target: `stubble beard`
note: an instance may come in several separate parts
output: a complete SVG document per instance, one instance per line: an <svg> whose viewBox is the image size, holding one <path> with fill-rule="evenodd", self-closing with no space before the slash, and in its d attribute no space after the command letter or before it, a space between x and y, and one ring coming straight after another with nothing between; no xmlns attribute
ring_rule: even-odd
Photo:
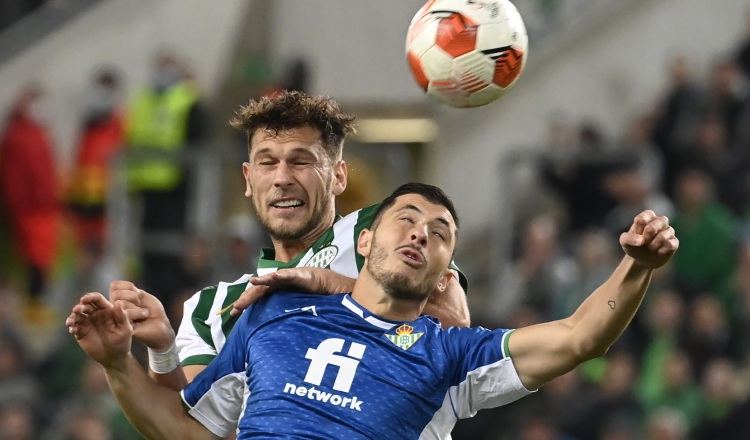
<svg viewBox="0 0 750 440"><path fill-rule="evenodd" d="M308 221L297 227L289 225L285 221L277 222L277 225L273 225L266 214L258 206L257 200L253 195L252 200L256 213L256 216L263 230L273 239L283 241L290 241L299 240L307 236L313 231L321 226L327 213L330 209L332 201L330 197L323 198L318 206L314 208ZM331 186L329 181L326 186Z"/></svg>
<svg viewBox="0 0 750 440"><path fill-rule="evenodd" d="M433 277L430 273L420 282L415 282L414 278L402 274L389 272L385 267L385 263L387 259L387 252L383 247L379 246L374 236L373 237L371 246L372 250L366 264L366 268L372 277L391 298L402 300L421 301L427 298L432 292L436 284L437 280L433 281Z"/></svg>

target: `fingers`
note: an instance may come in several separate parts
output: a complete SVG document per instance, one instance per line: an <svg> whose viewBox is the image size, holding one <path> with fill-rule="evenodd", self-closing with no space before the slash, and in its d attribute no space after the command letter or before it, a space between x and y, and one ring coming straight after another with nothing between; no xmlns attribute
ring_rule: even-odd
<svg viewBox="0 0 750 440"><path fill-rule="evenodd" d="M79 301L80 302L73 307L73 313L80 313L88 315L99 309L106 309L112 307L112 304L104 296L97 292L92 292L83 295Z"/></svg>
<svg viewBox="0 0 750 440"><path fill-rule="evenodd" d="M124 301L116 301L113 306L113 319L116 324L126 326L130 326L130 321L126 313L123 305Z"/></svg>
<svg viewBox="0 0 750 440"><path fill-rule="evenodd" d="M679 245L679 242L675 235L675 230L671 227L667 227L667 228L659 232L650 243L648 247L650 251L655 252L661 255L665 255L676 251Z"/></svg>
<svg viewBox="0 0 750 440"><path fill-rule="evenodd" d="M146 319L150 316L150 312L148 308L139 307L127 301L122 301L121 304L123 308L128 319L132 322L137 322L142 321Z"/></svg>
<svg viewBox="0 0 750 440"><path fill-rule="evenodd" d="M137 287L132 283L128 281L115 281L110 284L109 297L112 302L120 300L131 302L136 305L140 305L145 292Z"/></svg>
<svg viewBox="0 0 750 440"><path fill-rule="evenodd" d="M645 210L639 214L634 218L634 222L629 232L641 235L644 233L644 229L647 224L653 220L656 216L654 212L650 210Z"/></svg>
<svg viewBox="0 0 750 440"><path fill-rule="evenodd" d="M250 283L255 286L261 285L268 286L273 286L284 278L283 275L283 269L278 271L267 274L262 276L254 277L250 278Z"/></svg>
<svg viewBox="0 0 750 440"><path fill-rule="evenodd" d="M650 246L656 238L660 236L663 232L671 229L668 218L664 216L657 216L652 210L647 210L642 212L634 218L634 222L629 231L621 235L621 243L633 246L642 246L646 245ZM673 229L670 235L674 235ZM658 246L651 248L655 250ZM639 235L643 239L638 239Z"/></svg>
<svg viewBox="0 0 750 440"><path fill-rule="evenodd" d="M266 285L249 285L248 289L234 302L233 307L230 313L231 316L238 316L245 309L269 292L270 287Z"/></svg>

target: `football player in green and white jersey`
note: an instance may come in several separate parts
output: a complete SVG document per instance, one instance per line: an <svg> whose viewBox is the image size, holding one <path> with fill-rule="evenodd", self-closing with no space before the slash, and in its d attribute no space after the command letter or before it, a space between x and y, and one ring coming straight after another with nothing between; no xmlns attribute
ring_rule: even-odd
<svg viewBox="0 0 750 440"><path fill-rule="evenodd" d="M273 248L262 251L256 275L264 275L277 271L271 284L283 285L287 277L308 278L307 285L325 286L313 291L349 292L365 260L356 251L356 243L360 230L369 227L377 205L360 210L342 218L335 215L335 197L344 191L347 181L347 167L341 156L345 138L354 131L354 117L341 112L337 103L328 97L315 97L299 92L284 92L278 95L251 102L238 111L231 125L246 132L249 142L249 161L243 164L247 198L251 199L259 221L272 240ZM135 304L127 313L134 324L134 338L149 347L149 364L152 377L161 384L179 391L211 362L223 345L241 310L274 286L254 285L250 274L233 281L204 289L185 302L185 312L176 339L159 300L124 281L113 282L110 288L110 300L125 299ZM468 310L465 295L466 284L462 274L454 267L456 274L445 291L432 296L424 312L438 318L444 327L469 325Z"/></svg>

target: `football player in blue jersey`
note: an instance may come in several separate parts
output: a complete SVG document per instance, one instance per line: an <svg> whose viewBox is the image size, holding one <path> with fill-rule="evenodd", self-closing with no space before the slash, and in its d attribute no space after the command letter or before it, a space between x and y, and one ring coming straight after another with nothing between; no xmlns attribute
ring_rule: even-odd
<svg viewBox="0 0 750 440"><path fill-rule="evenodd" d="M236 321L238 312L267 290L266 286L249 284L250 273L265 274L272 270L300 267L292 273L320 281L331 292L350 292L364 260L356 252L356 240L361 229L369 227L377 205L364 208L341 218L335 213L335 197L344 192L347 182L347 167L342 155L345 138L354 131L354 117L342 111L337 103L330 98L297 92L283 92L277 95L251 101L238 111L232 125L247 133L249 158L243 165L247 197L251 199L258 219L273 241L273 249L264 249L257 268L247 268L248 274L201 290L185 303L184 317L176 337L162 306L156 298L127 281L115 281L110 288L110 301L127 300L133 305L126 310L135 328L134 338L149 347L149 364L152 377L160 383L179 391L215 358ZM455 277L450 280L446 289L431 296L424 311L437 317L444 327L469 325L469 315L464 288Z"/></svg>
<svg viewBox="0 0 750 440"><path fill-rule="evenodd" d="M130 353L132 326L120 302L111 303L98 293L85 294L66 322L85 352L104 366L111 387L129 418L147 438L215 439L230 434L239 415L238 439L257 438L351 439L356 438L445 439L458 419L472 416L479 410L512 402L585 361L605 354L631 321L644 296L654 270L668 262L680 245L667 219L647 210L636 216L628 232L622 234L619 241L626 255L610 277L568 318L514 330L473 328L441 329L437 321L420 313L433 290L442 290L454 275L448 268L458 240L458 218L449 199L438 188L421 184L404 184L383 202L370 228L361 232L356 248L367 259L351 294L318 295L282 292L263 298L244 312L218 357L179 395L152 382ZM244 382L251 391L249 396L241 396Z"/></svg>

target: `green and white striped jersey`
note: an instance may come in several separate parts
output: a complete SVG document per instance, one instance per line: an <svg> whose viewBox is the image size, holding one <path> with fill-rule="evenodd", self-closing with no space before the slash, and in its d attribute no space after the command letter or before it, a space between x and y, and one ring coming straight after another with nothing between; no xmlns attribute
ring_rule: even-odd
<svg viewBox="0 0 750 440"><path fill-rule="evenodd" d="M176 337L176 343L182 365L208 365L223 347L227 336L239 317L230 316L231 306L247 288L249 279L253 274L246 274L233 282L221 282L215 286L208 287L198 292L185 302L183 318ZM352 213L344 217L338 217L333 226L327 230L310 248L289 263L275 261L274 249L262 249L257 269L257 275L264 275L283 268L304 267L327 268L351 278L357 278L365 259L356 252L356 244L361 230L370 226L379 204L375 204ZM466 279L456 266L452 266L453 270L458 273L461 284L464 290L468 289Z"/></svg>

